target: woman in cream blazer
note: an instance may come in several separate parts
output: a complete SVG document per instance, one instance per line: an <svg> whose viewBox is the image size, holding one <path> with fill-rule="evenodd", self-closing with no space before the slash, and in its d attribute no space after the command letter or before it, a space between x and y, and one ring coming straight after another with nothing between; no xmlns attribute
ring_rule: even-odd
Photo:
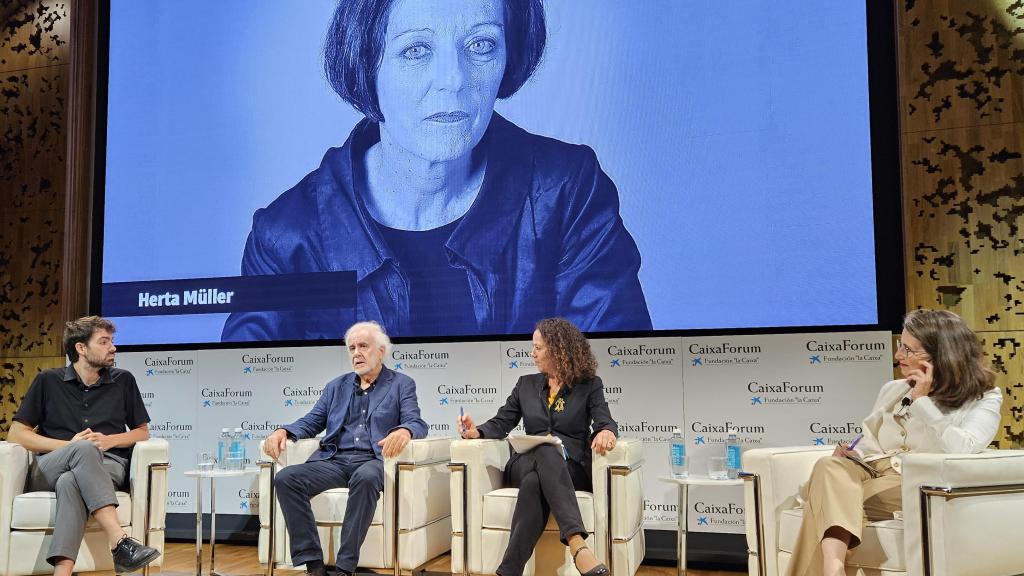
<svg viewBox="0 0 1024 576"><path fill-rule="evenodd" d="M947 311L915 310L906 315L895 354L903 379L890 381L883 386L870 413L863 422L863 437L854 450L849 446L837 446L833 456L818 460L803 493L804 509L802 524L787 572L788 576L845 576L845 559L848 550L859 545L864 518L872 521L893 518L893 512L901 509L901 463L903 455L912 452L951 453L975 453L983 451L996 435L1001 416L1002 391L994 385L995 373L986 365L980 342L959 316Z"/></svg>

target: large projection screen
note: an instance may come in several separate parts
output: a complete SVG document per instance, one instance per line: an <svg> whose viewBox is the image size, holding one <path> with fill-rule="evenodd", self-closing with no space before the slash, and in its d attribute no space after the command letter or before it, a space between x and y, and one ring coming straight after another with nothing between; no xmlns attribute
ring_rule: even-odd
<svg viewBox="0 0 1024 576"><path fill-rule="evenodd" d="M538 51L537 21L509 15L530 2L493 0L348 1L367 10L340 20L367 32L345 35L345 26L331 26L337 4L333 0L285 1L110 1L101 161L100 312L117 321L119 345L335 339L352 320L377 319L396 338L491 337L529 333L538 318L564 315L588 332L645 334L668 331L879 325L876 168L873 163L866 3L844 2L815 7L799 1L560 0L543 2L544 50L531 74L528 64ZM325 46L334 48L334 78L378 123L339 96L325 73Z"/></svg>

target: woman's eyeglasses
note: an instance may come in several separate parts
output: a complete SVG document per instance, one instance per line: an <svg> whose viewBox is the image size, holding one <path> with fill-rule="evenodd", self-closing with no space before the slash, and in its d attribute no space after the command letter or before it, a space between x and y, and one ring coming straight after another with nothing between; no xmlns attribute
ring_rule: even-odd
<svg viewBox="0 0 1024 576"><path fill-rule="evenodd" d="M915 350L903 344L901 340L897 340L895 352L900 353L907 357L911 357L919 355L923 355L928 356L927 352L923 350Z"/></svg>

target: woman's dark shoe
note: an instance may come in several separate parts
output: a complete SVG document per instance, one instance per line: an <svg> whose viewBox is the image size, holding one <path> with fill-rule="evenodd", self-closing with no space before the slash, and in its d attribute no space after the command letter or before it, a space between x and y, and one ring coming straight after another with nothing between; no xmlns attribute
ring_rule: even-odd
<svg viewBox="0 0 1024 576"><path fill-rule="evenodd" d="M581 571L581 576L606 576L610 575L610 570L602 563L599 564L585 573ZM576 565L576 556L583 550L589 550L589 547L584 546L576 550L576 551L573 555L573 561Z"/></svg>

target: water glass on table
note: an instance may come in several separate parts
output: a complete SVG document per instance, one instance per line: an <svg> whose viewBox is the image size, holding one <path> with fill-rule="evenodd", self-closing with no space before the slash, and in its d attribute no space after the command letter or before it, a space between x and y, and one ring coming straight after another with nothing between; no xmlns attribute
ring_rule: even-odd
<svg viewBox="0 0 1024 576"><path fill-rule="evenodd" d="M196 455L196 469L202 473L208 473L213 471L216 464L216 460L213 454L208 452L201 452Z"/></svg>
<svg viewBox="0 0 1024 576"><path fill-rule="evenodd" d="M723 456L713 456L708 459L707 465L708 469L708 477L714 480L724 480L728 478L726 466L726 458Z"/></svg>

